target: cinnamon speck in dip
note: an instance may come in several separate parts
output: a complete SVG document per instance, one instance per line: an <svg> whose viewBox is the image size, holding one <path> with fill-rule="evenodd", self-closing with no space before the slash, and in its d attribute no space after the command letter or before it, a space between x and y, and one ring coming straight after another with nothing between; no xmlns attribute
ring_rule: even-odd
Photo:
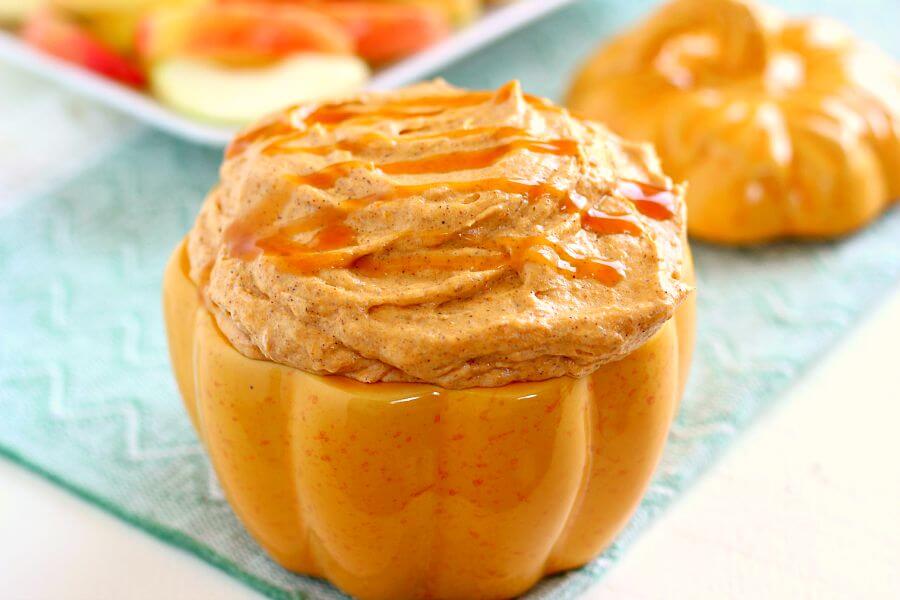
<svg viewBox="0 0 900 600"><path fill-rule="evenodd" d="M685 251L683 189L664 176L651 147L622 140L597 123L581 120L545 100L525 95L514 81L493 92L469 92L437 81L387 93L367 93L335 103L295 106L244 131L229 147L218 185L210 192L189 238L190 274L223 333L240 352L318 374L338 374L366 382L387 381L427 382L450 388L490 386L586 374L635 350L665 323L691 288L680 279Z"/></svg>

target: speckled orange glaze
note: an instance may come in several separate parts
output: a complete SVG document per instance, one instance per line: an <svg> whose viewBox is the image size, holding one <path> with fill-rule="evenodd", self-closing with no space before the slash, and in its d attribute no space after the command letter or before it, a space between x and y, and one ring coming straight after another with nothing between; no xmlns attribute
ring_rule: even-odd
<svg viewBox="0 0 900 600"><path fill-rule="evenodd" d="M278 563L290 570L326 578L341 589L361 599L508 598L524 592L546 574L579 566L593 558L611 542L637 505L657 463L682 391L693 343L694 304L692 295L650 340L622 360L604 365L590 376L453 391L426 384L360 383L344 378L313 375L272 362L249 359L235 350L218 330L189 278L183 245L178 247L167 269L164 282L164 307L174 371L188 411L207 449L230 503L251 534Z"/></svg>
<svg viewBox="0 0 900 600"><path fill-rule="evenodd" d="M583 117L599 120L624 137L653 143L669 176L688 182L689 229L692 236L724 244L755 244L783 238L822 238L846 235L868 224L900 199L900 62L860 39L838 23L822 17L793 18L774 7L750 0L670 0L628 31L603 44L578 73L569 92L568 107Z"/></svg>

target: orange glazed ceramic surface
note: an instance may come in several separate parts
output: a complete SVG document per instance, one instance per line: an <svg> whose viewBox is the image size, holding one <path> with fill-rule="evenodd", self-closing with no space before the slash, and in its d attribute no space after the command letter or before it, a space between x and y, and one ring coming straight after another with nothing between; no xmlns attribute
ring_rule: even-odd
<svg viewBox="0 0 900 600"><path fill-rule="evenodd" d="M598 123L584 121L543 99L529 95L514 81L491 91L467 91L439 82L288 108L246 129L229 145L218 183L206 198L194 227L170 261L163 287L172 360L184 400L233 507L250 532L277 562L292 571L320 576L362 600L507 598L522 593L545 574L583 565L608 545L638 504L660 455L684 385L693 341L693 273L685 231L684 187L666 177L649 145L622 140Z"/></svg>
<svg viewBox="0 0 900 600"><path fill-rule="evenodd" d="M591 375L486 388L449 390L426 384L362 383L336 376L318 376L272 362L244 357L228 343L199 299L182 244L174 254L164 278L164 307L174 371L186 406L236 513L263 548L285 569L326 578L346 592L363 599L507 598L524 592L545 574L580 566L594 557L611 542L637 505L659 459L682 390L693 343L693 294L651 339L622 359L602 366ZM685 280L692 281L689 257L685 266Z"/></svg>
<svg viewBox="0 0 900 600"><path fill-rule="evenodd" d="M786 236L821 237L842 235L868 223L900 196L900 70L896 61L825 18L789 19L779 11L743 0L674 0L628 32L604 45L584 67L570 91L569 105L575 112L603 122L622 136L654 143L668 174L689 183L690 234L723 243L753 243Z"/></svg>

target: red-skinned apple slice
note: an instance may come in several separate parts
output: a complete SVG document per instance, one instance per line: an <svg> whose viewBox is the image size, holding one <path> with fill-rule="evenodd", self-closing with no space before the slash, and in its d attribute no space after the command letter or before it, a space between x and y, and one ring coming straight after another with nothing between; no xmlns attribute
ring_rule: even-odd
<svg viewBox="0 0 900 600"><path fill-rule="evenodd" d="M255 63L274 59L300 52L311 52L345 54L353 51L353 41L343 28L332 19L302 6L282 6L244 3L202 5L198 7L160 9L149 14L139 26L136 42L138 52L144 59L153 61L175 55L187 55L217 59L237 63Z"/></svg>
<svg viewBox="0 0 900 600"><path fill-rule="evenodd" d="M344 1L324 2L313 0L217 0L220 5L231 6L246 6L249 2L256 6L269 6L273 8L307 7L335 20L348 32L355 42L357 54L370 62L382 63L400 59L415 53L446 37L451 29L446 14L428 6L367 1Z"/></svg>
<svg viewBox="0 0 900 600"><path fill-rule="evenodd" d="M377 63L397 60L418 52L449 35L451 28L445 15L433 9L422 6L353 1L317 4L317 9L339 22L351 35L356 41L356 53L365 59Z"/></svg>
<svg viewBox="0 0 900 600"><path fill-rule="evenodd" d="M21 36L30 45L56 57L130 86L141 87L145 85L146 79L140 68L96 39L87 31L75 23L68 21L52 10L37 10L30 15L21 29Z"/></svg>

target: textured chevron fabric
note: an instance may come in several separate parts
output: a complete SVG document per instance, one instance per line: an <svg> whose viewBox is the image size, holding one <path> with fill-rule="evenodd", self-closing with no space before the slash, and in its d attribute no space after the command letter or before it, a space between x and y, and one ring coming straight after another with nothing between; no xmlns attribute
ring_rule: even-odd
<svg viewBox="0 0 900 600"><path fill-rule="evenodd" d="M150 533L194 553L274 598L343 598L324 582L288 574L270 561L247 536L224 501L182 407L169 371L159 304L161 273L168 253L188 229L204 194L215 179L220 153L167 137L25 74L0 65L0 315L0 452ZM900 210L895 209L861 234L828 244L784 244L741 250L695 245L699 277L699 341L690 386L656 479L630 526L610 550L588 567L544 581L528 598L572 598L603 574L645 526L683 491L757 414L776 399L900 278ZM595 42L647 10L651 1L617 2L581 2L461 62L441 75L460 85L485 88L518 77L531 92L559 98L571 71ZM792 11L833 13L898 56L900 40L893 30L900 17L896 1L811 1L785 3Z"/></svg>

